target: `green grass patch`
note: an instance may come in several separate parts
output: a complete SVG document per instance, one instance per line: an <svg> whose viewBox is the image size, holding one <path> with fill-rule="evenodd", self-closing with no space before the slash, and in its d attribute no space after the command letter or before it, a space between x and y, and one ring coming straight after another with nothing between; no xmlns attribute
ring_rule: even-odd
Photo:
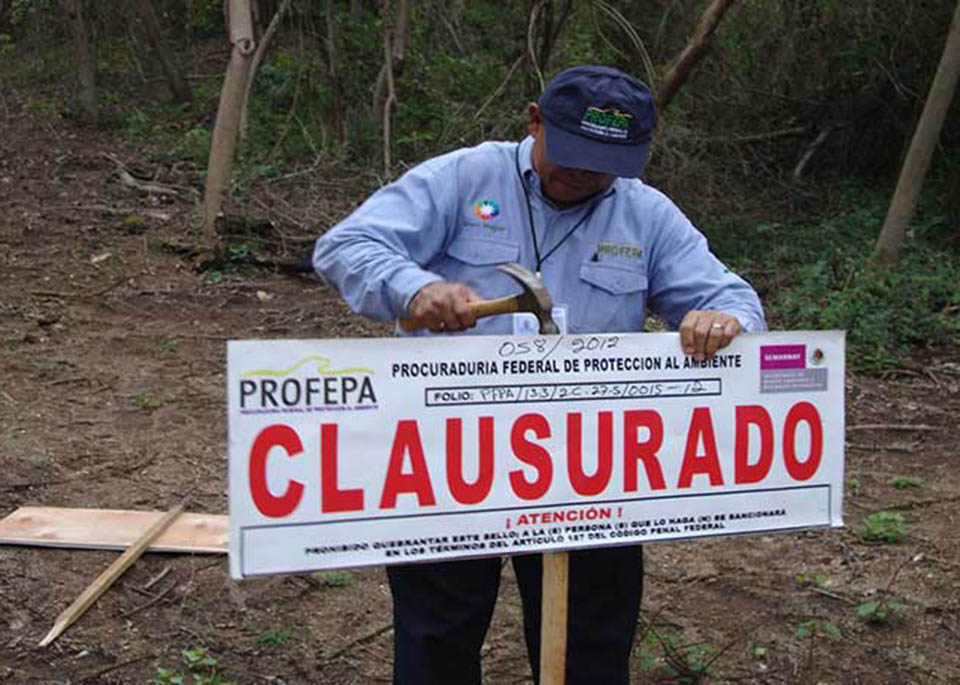
<svg viewBox="0 0 960 685"><path fill-rule="evenodd" d="M857 531L863 541L872 543L891 544L901 539L906 533L906 522L901 514L894 512L880 511L869 515L864 520L862 524L857 527Z"/></svg>
<svg viewBox="0 0 960 685"><path fill-rule="evenodd" d="M858 618L868 623L879 624L885 623L891 616L902 611L907 607L904 603L882 599L880 600L874 600L862 603L855 608L855 612Z"/></svg>
<svg viewBox="0 0 960 685"><path fill-rule="evenodd" d="M916 477L895 476L888 479L888 484L898 489L918 488L923 486L923 479Z"/></svg>
<svg viewBox="0 0 960 685"><path fill-rule="evenodd" d="M352 584L355 579L353 573L346 571L326 571L314 573L314 577L319 581L328 587L337 588L346 587Z"/></svg>

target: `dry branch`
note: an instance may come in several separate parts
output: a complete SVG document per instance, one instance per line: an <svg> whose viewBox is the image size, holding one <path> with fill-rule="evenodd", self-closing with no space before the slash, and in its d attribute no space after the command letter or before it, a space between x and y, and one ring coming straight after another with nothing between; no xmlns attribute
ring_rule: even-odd
<svg viewBox="0 0 960 685"><path fill-rule="evenodd" d="M826 140L832 130L831 126L822 130L808 146L795 167L792 174L792 178L796 182L800 181L806 168L813 156Z"/></svg>
<svg viewBox="0 0 960 685"><path fill-rule="evenodd" d="M391 118L392 110L396 102L396 96L394 80L393 57L394 52L392 48L391 29L389 22L385 22L385 26L383 43L385 60L383 70L385 74L387 94L382 113L384 176L388 181L391 177L391 168L392 164L391 153ZM385 3L385 12L389 11L389 3Z"/></svg>
<svg viewBox="0 0 960 685"><path fill-rule="evenodd" d="M859 424L846 427L847 431L868 430L884 430L907 431L942 431L943 427L932 426L921 424Z"/></svg>
<svg viewBox="0 0 960 685"><path fill-rule="evenodd" d="M664 77L660 90L657 96L657 111L664 111L679 90L688 79L693 70L703 59L709 51L713 34L725 14L736 0L712 0L702 16L693 36L676 61Z"/></svg>
<svg viewBox="0 0 960 685"><path fill-rule="evenodd" d="M515 71L524 60L528 57L529 53L525 50L515 61L508 71L508 72L501 84L483 103L474 116L474 121L478 120L480 116L486 108L492 101L500 96L506 87Z"/></svg>
<svg viewBox="0 0 960 685"><path fill-rule="evenodd" d="M331 655L324 660L325 664L331 662L339 658L357 646L369 643L381 635L393 629L393 623L391 623L380 627L352 641L344 647Z"/></svg>

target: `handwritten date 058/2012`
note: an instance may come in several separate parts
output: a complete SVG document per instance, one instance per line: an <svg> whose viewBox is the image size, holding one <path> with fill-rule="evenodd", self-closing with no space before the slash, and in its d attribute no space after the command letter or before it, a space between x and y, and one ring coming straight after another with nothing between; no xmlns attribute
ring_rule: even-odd
<svg viewBox="0 0 960 685"><path fill-rule="evenodd" d="M527 340L506 340L499 346L498 355L502 358L507 358L526 355L540 355L544 358L549 357L564 341L569 350L575 354L591 351L611 350L617 347L620 341L619 336L580 336L566 337L561 335L556 337L540 337Z"/></svg>

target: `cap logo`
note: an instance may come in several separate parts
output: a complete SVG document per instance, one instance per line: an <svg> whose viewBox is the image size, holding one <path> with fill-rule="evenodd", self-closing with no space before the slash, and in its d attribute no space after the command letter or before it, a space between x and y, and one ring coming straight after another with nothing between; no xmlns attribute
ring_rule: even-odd
<svg viewBox="0 0 960 685"><path fill-rule="evenodd" d="M615 108L603 109L596 107L588 107L580 123L580 128L592 134L609 138L626 139L630 123L633 118L631 114L622 112Z"/></svg>
<svg viewBox="0 0 960 685"><path fill-rule="evenodd" d="M500 206L495 200L482 200L474 204L473 211L474 215L483 221L487 221L500 215Z"/></svg>

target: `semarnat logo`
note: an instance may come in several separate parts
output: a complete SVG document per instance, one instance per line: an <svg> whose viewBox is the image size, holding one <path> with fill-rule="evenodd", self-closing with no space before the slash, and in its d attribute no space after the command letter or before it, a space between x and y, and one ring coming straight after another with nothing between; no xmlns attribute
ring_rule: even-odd
<svg viewBox="0 0 960 685"><path fill-rule="evenodd" d="M291 367L282 369L260 369L244 372L239 382L240 412L245 414L356 410L376 408L378 403L371 376L375 373L371 368L361 367L334 368L329 358L318 355L311 355L300 360Z"/></svg>

